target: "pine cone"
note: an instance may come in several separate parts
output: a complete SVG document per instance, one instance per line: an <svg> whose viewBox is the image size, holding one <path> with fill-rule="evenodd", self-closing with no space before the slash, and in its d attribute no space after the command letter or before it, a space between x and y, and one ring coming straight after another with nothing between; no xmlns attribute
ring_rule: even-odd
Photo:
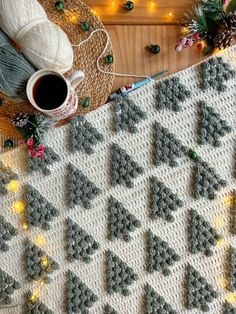
<svg viewBox="0 0 236 314"><path fill-rule="evenodd" d="M224 49L231 46L233 42L233 34L231 30L230 29L226 29L226 30L218 32L214 39L214 43L215 47L220 49Z"/></svg>
<svg viewBox="0 0 236 314"><path fill-rule="evenodd" d="M236 12L234 13L232 13L232 12L228 14L223 21L223 23L226 29L232 30L230 31L233 33L235 33L236 31Z"/></svg>

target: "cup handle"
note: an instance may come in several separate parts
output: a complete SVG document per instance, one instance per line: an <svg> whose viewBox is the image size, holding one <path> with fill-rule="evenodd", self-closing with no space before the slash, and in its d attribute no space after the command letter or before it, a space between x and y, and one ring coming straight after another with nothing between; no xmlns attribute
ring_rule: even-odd
<svg viewBox="0 0 236 314"><path fill-rule="evenodd" d="M74 90L78 87L79 84L83 81L85 76L84 72L80 71L77 71L73 73L69 79L68 78L69 83Z"/></svg>

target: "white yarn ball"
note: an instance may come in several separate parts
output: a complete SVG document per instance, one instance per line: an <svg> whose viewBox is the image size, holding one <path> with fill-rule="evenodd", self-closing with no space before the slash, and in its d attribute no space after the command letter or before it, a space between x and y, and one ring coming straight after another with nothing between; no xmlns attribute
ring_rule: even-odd
<svg viewBox="0 0 236 314"><path fill-rule="evenodd" d="M37 0L0 0L0 26L7 35L17 42L21 48L22 53L26 56L37 69L49 68L57 71L62 74L68 71L72 67L73 61L73 50L70 42L64 31L59 27L48 19L45 10Z"/></svg>

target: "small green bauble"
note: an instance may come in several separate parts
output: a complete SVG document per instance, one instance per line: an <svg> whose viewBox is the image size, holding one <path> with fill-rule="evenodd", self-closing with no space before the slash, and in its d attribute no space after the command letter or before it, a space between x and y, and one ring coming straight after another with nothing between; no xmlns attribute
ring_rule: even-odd
<svg viewBox="0 0 236 314"><path fill-rule="evenodd" d="M196 160L198 158L198 154L194 151L190 150L189 155L190 158L194 160Z"/></svg>
<svg viewBox="0 0 236 314"><path fill-rule="evenodd" d="M123 6L126 10L130 11L134 9L135 6L133 2L131 1L127 1L124 5L123 3Z"/></svg>
<svg viewBox="0 0 236 314"><path fill-rule="evenodd" d="M153 54L159 54L161 50L160 46L155 44L156 45L151 45L149 46L150 50Z"/></svg>
<svg viewBox="0 0 236 314"><path fill-rule="evenodd" d="M9 148L13 147L13 141L10 139L6 139L8 140L5 140L4 144L4 148Z"/></svg>
<svg viewBox="0 0 236 314"><path fill-rule="evenodd" d="M104 59L107 64L113 64L114 60L113 56L111 55L107 55Z"/></svg>
<svg viewBox="0 0 236 314"><path fill-rule="evenodd" d="M65 9L65 5L63 1L58 1L55 3L55 7L57 11L63 11Z"/></svg>
<svg viewBox="0 0 236 314"><path fill-rule="evenodd" d="M89 22L85 21L86 22L82 22L80 23L82 30L86 32L90 30L91 26L91 24Z"/></svg>
<svg viewBox="0 0 236 314"><path fill-rule="evenodd" d="M86 97L82 102L82 106L86 108L90 107L92 102L90 98L88 97Z"/></svg>

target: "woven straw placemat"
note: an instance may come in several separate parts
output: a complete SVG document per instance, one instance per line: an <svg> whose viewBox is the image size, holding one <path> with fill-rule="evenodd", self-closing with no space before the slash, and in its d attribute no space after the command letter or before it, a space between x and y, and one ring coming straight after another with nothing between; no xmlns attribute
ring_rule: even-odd
<svg viewBox="0 0 236 314"><path fill-rule="evenodd" d="M74 48L74 61L73 68L65 75L68 76L73 72L77 70L82 70L85 74L85 79L80 85L77 90L80 101L89 96L92 102L91 106L87 109L79 106L77 114L82 114L95 109L105 103L111 91L113 83L114 77L113 75L105 74L99 72L96 66L97 59L104 49L106 42L106 37L104 33L100 32L94 34L90 41L78 48ZM80 22L88 21L91 25L93 29L105 29L99 18L93 14L89 7L79 0L65 0L65 10L62 12L58 12L55 8L55 0L39 0L45 9L49 18L63 29L67 34L72 44L77 44L88 37L91 32L84 32L80 26ZM0 133L2 133L9 137L20 138L20 135L16 129L11 125L11 119L15 113L20 112L30 113L34 112L34 108L28 103L13 103L8 99L6 103L0 107ZM102 62L101 66L104 70L112 72L114 69L114 65L107 65ZM111 43L109 43L109 48L105 54L113 54ZM4 100L4 96L0 94L0 98Z"/></svg>

